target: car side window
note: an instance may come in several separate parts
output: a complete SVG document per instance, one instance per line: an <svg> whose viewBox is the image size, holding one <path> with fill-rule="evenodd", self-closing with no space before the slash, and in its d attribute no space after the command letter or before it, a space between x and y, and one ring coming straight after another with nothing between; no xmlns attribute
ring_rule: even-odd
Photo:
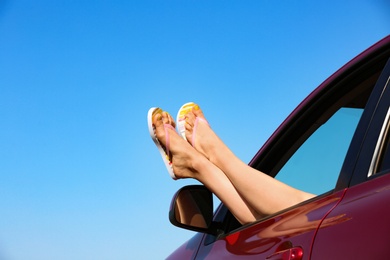
<svg viewBox="0 0 390 260"><path fill-rule="evenodd" d="M353 135L363 111L363 108L358 108L342 107L335 113L308 138L299 148L281 169L275 178L294 187L304 191L319 195L334 189L346 154Z"/></svg>

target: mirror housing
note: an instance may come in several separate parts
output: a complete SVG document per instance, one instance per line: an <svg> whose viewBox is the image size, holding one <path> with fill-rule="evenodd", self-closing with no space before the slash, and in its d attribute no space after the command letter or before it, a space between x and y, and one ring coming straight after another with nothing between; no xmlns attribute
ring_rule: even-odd
<svg viewBox="0 0 390 260"><path fill-rule="evenodd" d="M203 185L188 185L190 186L185 186L177 191L172 200L169 213L169 221L175 226L194 231L216 235L218 232L217 223L213 222L213 197L211 192Z"/></svg>

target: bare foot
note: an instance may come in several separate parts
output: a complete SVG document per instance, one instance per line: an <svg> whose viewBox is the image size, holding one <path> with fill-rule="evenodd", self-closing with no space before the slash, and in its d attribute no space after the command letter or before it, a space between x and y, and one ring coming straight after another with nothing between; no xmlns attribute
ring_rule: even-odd
<svg viewBox="0 0 390 260"><path fill-rule="evenodd" d="M186 124L185 125L186 133L186 137L194 148L202 154L208 159L220 168L222 169L224 168L223 163L221 160L221 156L218 156L218 154L225 154L229 153L232 154L228 147L227 147L211 128L206 120L204 115L202 111L198 105L195 105L192 110L185 115Z"/></svg>
<svg viewBox="0 0 390 260"><path fill-rule="evenodd" d="M176 178L178 179L183 178L193 178L198 179L199 175L198 166L204 163L205 158L198 152L175 131L175 123L172 117L166 112L162 112L155 115L152 120L155 127L155 133L158 140L163 145L165 149L168 145L169 150L170 158L172 162L172 168ZM167 127L167 125L171 125L173 127ZM167 145L167 141L170 143Z"/></svg>

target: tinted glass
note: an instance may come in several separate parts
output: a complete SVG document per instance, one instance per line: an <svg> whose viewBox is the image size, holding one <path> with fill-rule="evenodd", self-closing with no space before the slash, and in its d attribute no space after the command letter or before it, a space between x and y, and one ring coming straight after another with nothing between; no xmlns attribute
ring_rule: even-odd
<svg viewBox="0 0 390 260"><path fill-rule="evenodd" d="M296 188L318 195L333 189L337 180L345 157L353 135L363 110L358 108L341 108L325 123L314 132L295 153L278 173L276 179L280 180Z"/></svg>

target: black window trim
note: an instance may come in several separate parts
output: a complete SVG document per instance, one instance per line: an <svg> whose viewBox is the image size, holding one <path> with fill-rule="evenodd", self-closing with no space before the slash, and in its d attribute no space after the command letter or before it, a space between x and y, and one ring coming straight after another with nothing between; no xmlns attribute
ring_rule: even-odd
<svg viewBox="0 0 390 260"><path fill-rule="evenodd" d="M376 101L369 104L371 108L370 109L370 118L362 145L358 155L349 186L353 186L364 182L373 177L368 177L373 160L375 160L375 151L377 148L379 138L389 110L390 102L390 88L388 87L390 74L390 58L389 58L376 84L372 95L377 96Z"/></svg>

